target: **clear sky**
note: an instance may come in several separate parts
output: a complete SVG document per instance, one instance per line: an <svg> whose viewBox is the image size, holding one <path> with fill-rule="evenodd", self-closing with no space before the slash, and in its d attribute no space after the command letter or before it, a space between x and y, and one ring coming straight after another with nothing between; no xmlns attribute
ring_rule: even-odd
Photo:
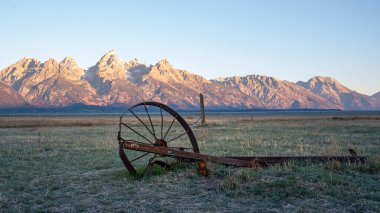
<svg viewBox="0 0 380 213"><path fill-rule="evenodd" d="M380 1L350 0L265 1L243 0L239 1L185 0L120 1L70 0L42 1L0 1L0 70L23 57L32 57L44 61L51 57L61 61L66 56L71 56L84 68L94 65L108 50L115 49L121 59L126 61L135 57L148 64L153 64L165 57L176 67L185 69L210 79L222 76L261 74L295 82L299 80L305 81L316 75L333 77L351 89L370 95L380 90Z"/></svg>

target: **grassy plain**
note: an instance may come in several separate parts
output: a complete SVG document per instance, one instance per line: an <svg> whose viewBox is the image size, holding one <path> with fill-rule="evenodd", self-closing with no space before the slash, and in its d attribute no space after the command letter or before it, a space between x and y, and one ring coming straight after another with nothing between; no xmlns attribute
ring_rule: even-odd
<svg viewBox="0 0 380 213"><path fill-rule="evenodd" d="M208 126L193 127L201 152L218 156L233 155L348 155L347 148L354 148L359 154L369 156L370 160L367 164L351 165L334 162L323 164L315 164L308 162L292 162L263 169L233 168L215 164L209 164L210 175L207 179L196 174L196 165L181 165L174 170L161 172L161 174L137 179L127 173L117 154L118 116L42 117L0 117L0 212L62 211L67 212L79 211L102 212L210 212L344 212L380 212L380 113L334 113L250 114L218 115L208 116ZM189 124L198 118L194 115L184 115Z"/></svg>

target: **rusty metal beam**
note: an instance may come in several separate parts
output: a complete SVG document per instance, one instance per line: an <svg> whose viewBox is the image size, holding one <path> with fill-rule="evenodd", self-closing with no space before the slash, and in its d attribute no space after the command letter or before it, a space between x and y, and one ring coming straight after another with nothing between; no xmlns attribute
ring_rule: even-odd
<svg viewBox="0 0 380 213"><path fill-rule="evenodd" d="M176 149L164 147L154 146L134 142L126 140L122 140L124 141L121 143L123 148L133 150L153 153L168 156L179 158L189 159L198 161L213 162L228 165L243 167L254 167L255 165L250 161L223 157L219 157L213 156L197 153L183 151Z"/></svg>
<svg viewBox="0 0 380 213"><path fill-rule="evenodd" d="M289 161L305 161L320 162L337 161L342 162L359 163L363 163L368 160L368 158L363 156L251 156L247 157L239 156L229 156L226 158L238 159L240 160L253 161L255 160L259 162L264 162L267 164L272 164L283 163Z"/></svg>
<svg viewBox="0 0 380 213"><path fill-rule="evenodd" d="M124 140L121 144L123 148L133 150L153 153L168 156L179 158L188 159L199 161L211 162L241 167L255 167L260 166L264 167L268 165L273 164L283 163L289 161L302 161L325 162L330 161L349 162L354 163L365 162L367 159L367 157L359 156L273 156L269 157L265 156L260 157L258 156L252 156L246 157L240 156L220 157L207 155L198 153L188 152L176 149L164 147L154 146L144 144L133 141Z"/></svg>

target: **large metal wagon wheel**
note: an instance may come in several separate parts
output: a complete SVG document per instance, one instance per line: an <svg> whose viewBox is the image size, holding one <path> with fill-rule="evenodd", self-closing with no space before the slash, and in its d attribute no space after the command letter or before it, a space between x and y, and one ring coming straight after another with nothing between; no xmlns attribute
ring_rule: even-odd
<svg viewBox="0 0 380 213"><path fill-rule="evenodd" d="M133 142L137 144L177 149L182 151L199 153L199 150L196 139L191 129L184 119L179 114L169 107L163 104L156 102L142 102L131 107L125 113L120 116L119 131L118 135L119 145L119 155L128 171L133 174L142 176L147 172L151 172L153 168L153 165L158 165L163 167L167 167L176 160L175 157L165 156L158 154L147 152L125 149L122 146L123 142Z"/></svg>

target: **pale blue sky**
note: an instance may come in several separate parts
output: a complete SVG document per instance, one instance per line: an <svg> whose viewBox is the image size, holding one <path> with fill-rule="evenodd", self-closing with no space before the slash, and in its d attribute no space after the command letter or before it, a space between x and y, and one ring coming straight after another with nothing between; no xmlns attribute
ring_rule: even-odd
<svg viewBox="0 0 380 213"><path fill-rule="evenodd" d="M305 81L316 75L333 77L345 85L359 92L371 95L380 90L380 1L319 0L277 1L221 1L171 1L87 1L83 0L63 1L0 1L0 70L23 57L33 57L43 61L51 57L61 61L65 56L72 56L84 68L94 65L108 50L115 49L121 59L125 61L135 57L148 64L153 64L166 57L174 66L185 69L208 78L239 75L260 74L294 82L301 80Z"/></svg>

